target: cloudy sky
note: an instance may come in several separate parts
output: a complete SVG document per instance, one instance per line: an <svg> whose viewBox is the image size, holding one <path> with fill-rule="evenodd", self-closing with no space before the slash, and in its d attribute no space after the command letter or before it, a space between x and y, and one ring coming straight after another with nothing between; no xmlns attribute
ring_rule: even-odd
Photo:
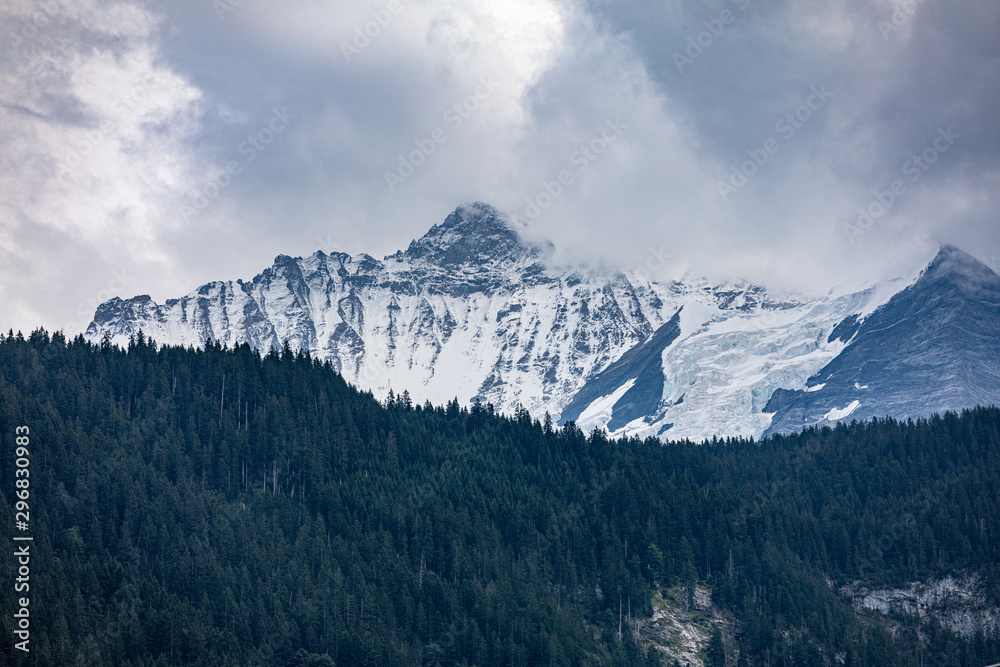
<svg viewBox="0 0 1000 667"><path fill-rule="evenodd" d="M4 0L0 13L0 327L83 330L99 299L148 293L158 300L185 294L209 279L252 278L279 254L304 255L319 249L382 256L404 247L464 201L485 200L518 217L528 234L552 239L563 262L590 261L626 268L652 267L663 280L689 272L717 279L744 278L778 288L817 292L873 273L895 256L932 242L952 242L1000 269L1000 4L991 0L716 0L460 0L157 0L125 2L90 0Z"/></svg>

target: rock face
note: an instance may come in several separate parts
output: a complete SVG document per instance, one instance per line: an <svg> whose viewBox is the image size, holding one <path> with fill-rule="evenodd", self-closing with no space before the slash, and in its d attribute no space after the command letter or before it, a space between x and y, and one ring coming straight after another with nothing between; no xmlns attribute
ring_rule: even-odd
<svg viewBox="0 0 1000 667"><path fill-rule="evenodd" d="M830 336L848 341L847 348L808 382L816 391L776 391L765 410L776 413L768 432L790 432L811 425L847 418L860 419L889 415L899 418L927 416L933 413L997 403L1000 398L1000 277L969 255L953 247L944 247L916 283L894 296L887 304L862 320L852 316L844 320Z"/></svg>
<svg viewBox="0 0 1000 667"><path fill-rule="evenodd" d="M100 305L85 335L95 343L107 335L121 345L140 330L160 343L202 345L207 339L266 350L288 344L330 362L349 381L380 396L407 390L415 401L487 400L506 412L522 406L538 418L546 413L611 432L698 440L714 436L761 436L767 429L780 430L857 414L894 414L895 410L956 408L997 401L996 275L961 252L946 248L918 282L937 286L908 301L884 305L892 295L913 284L929 256L908 274L841 294L809 299L775 295L747 283L717 285L695 278L661 285L634 273L577 268L557 269L548 265L551 247L525 242L496 209L478 202L462 206L404 250L379 260L369 256L318 252L306 258L277 257L272 266L252 279L208 283L184 297L156 304L147 295ZM901 365L912 371L895 384L847 372L852 364L866 371L881 363L889 374L898 374ZM934 326L943 345L918 346L921 326ZM829 388L806 394L807 380L830 375ZM893 397L910 393L909 401L877 402L873 386ZM882 331L888 322L898 322L893 332ZM912 396L927 391L922 403ZM861 400L853 412L844 407Z"/></svg>
<svg viewBox="0 0 1000 667"><path fill-rule="evenodd" d="M523 242L495 209L483 203L462 206L406 249L380 261L368 256L318 252L306 258L277 257L273 265L248 282L242 280L208 283L185 297L157 305L147 296L107 301L99 307L86 335L95 342L108 333L120 344L140 330L161 343L201 345L209 338L230 345L245 342L264 351L287 342L333 364L348 380L381 395L408 390L414 399L441 403L457 396L464 402L479 398L508 410L520 404L536 414L558 413L586 379L594 375L664 324L662 290L648 283L629 281L623 273L550 272L542 262L552 249Z"/></svg>
<svg viewBox="0 0 1000 667"><path fill-rule="evenodd" d="M618 431L637 420L643 420L656 414L665 381L661 359L663 351L680 336L680 310L667 323L662 326L648 339L627 352L584 386L562 412L561 421L578 421L589 416L583 412L592 406L599 407L603 397L610 396L617 398L613 403L606 401L611 417L605 427L610 431ZM616 394L620 388L626 388L619 398Z"/></svg>
<svg viewBox="0 0 1000 667"><path fill-rule="evenodd" d="M914 616L926 621L934 620L942 626L960 635L972 636L978 631L990 634L1000 630L1000 609L989 603L980 577L972 575L962 577L948 576L943 579L909 583L906 588L892 589L872 589L856 584L849 584L839 589L840 595L851 602L856 609L867 609L886 615L899 615Z"/></svg>

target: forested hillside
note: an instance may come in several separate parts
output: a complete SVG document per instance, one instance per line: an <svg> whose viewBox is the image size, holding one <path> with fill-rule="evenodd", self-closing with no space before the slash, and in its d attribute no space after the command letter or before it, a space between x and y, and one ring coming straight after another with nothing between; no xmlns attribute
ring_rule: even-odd
<svg viewBox="0 0 1000 667"><path fill-rule="evenodd" d="M734 614L732 637L722 647L730 665L986 665L1000 661L1000 638L988 633L960 636L934 626L858 612L835 591L852 581L891 587L957 572L978 575L990 604L1000 606L1000 410L984 408L916 423L881 420L765 440L664 444L652 439L619 441L531 419L526 412L502 417L489 406L414 406L405 394L383 403L351 387L329 366L287 348L262 357L248 347L160 348L140 335L126 350L39 332L0 337L1 520L14 533L15 427L27 424L31 431L32 631L30 656L2 652L3 664L68 665L659 665L659 653L619 629L620 610L648 616L654 587L708 585L715 605ZM15 559L3 557L3 632L13 635Z"/></svg>

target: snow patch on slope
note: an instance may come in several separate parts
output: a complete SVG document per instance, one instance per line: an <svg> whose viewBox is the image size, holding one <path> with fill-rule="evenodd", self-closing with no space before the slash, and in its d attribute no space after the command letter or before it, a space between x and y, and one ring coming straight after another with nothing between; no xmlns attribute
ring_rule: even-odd
<svg viewBox="0 0 1000 667"><path fill-rule="evenodd" d="M620 387L615 391L608 395L595 400L582 412L578 420L579 423L591 425L592 424L604 428L612 417L612 408L635 384L637 378L633 378Z"/></svg>
<svg viewBox="0 0 1000 667"><path fill-rule="evenodd" d="M860 401L854 400L849 405L842 409L833 408L824 415L825 419L829 421L839 421L849 416L861 406Z"/></svg>

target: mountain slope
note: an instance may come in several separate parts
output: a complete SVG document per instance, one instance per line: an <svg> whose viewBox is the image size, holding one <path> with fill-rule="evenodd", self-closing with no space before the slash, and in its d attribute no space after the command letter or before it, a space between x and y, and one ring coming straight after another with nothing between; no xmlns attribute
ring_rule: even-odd
<svg viewBox="0 0 1000 667"><path fill-rule="evenodd" d="M390 390L408 390L415 399L442 403L458 395L465 403L477 397L509 410L520 404L537 414L549 410L557 413L584 381L662 326L668 307L658 286L627 279L622 273L592 274L548 271L541 261L550 249L523 243L495 209L483 204L464 205L403 251L379 261L367 255L316 254L305 258L278 257L272 266L250 281L213 282L184 297L158 305L147 296L102 303L86 335L95 342L107 334L121 344L141 329L159 342L200 345L210 338L229 345L245 342L263 351L287 342L333 364L350 381L383 396Z"/></svg>
<svg viewBox="0 0 1000 667"><path fill-rule="evenodd" d="M330 361L349 381L380 396L406 389L414 400L442 404L452 398L489 401L508 413L521 406L540 418L546 411L558 416L584 385L631 349L644 344L682 308L721 320L738 315L767 315L790 304L773 302L765 290L749 285L713 285L701 280L659 285L634 274L578 268L556 269L546 266L551 248L523 242L499 212L484 203L462 206L404 250L378 261L372 256L316 253L306 258L277 257L273 265L248 282L240 280L209 283L183 297L158 304L146 296L108 301L99 307L85 336L95 343L107 336L123 345L140 330L161 343L201 345L208 339L231 345L245 342L262 351L288 344ZM812 362L797 371L789 387L803 382L820 367ZM691 428L711 435L710 416ZM652 394L638 403L653 408L660 400ZM637 388L647 390L662 379Z"/></svg>
<svg viewBox="0 0 1000 667"><path fill-rule="evenodd" d="M157 304L145 295L100 305L85 336L95 343L107 336L121 345L140 330L161 343L201 345L208 340L266 350L288 344L330 362L348 381L381 397L406 390L416 402L487 401L509 414L522 407L538 418L548 412L563 422L574 420L584 429L605 428L613 434L699 440L716 436L752 437L861 414L903 416L998 402L997 366L986 359L996 345L988 329L996 320L994 273L947 248L936 262L965 266L965 300L926 293L907 308L925 308L919 326L894 328L877 338L869 334L886 322L916 317L886 303L921 277L924 285L941 270L924 271L937 248L918 250L880 279L818 297L777 294L746 283L720 285L692 278L666 283L654 283L636 273L552 265L552 247L526 242L495 208L479 203L463 205L407 248L379 260L365 254L317 253L305 258L277 257L273 265L249 281L213 281L182 297ZM877 363L891 376L897 365L921 365L921 369L876 383L894 397L882 403L872 391L862 401L852 384L877 386L847 371ZM949 318L963 321L950 339L930 338L919 348L920 326L945 332ZM966 347L986 356L970 368L961 364ZM844 383L811 380L827 367L826 376L841 368ZM904 395L935 386L920 406ZM985 291L977 306L962 316L959 311L974 302L979 284ZM857 340L879 342L859 347Z"/></svg>
<svg viewBox="0 0 1000 667"><path fill-rule="evenodd" d="M995 404L1000 398L1000 277L976 259L954 247L944 246L916 283L901 292L867 318L848 318L831 334L850 341L845 350L808 382L812 391L776 391L764 411L776 413L767 433L795 431L807 426L849 418L862 419L891 415L897 418L917 417L977 405Z"/></svg>
<svg viewBox="0 0 1000 667"><path fill-rule="evenodd" d="M730 664L740 655L750 664L891 667L938 665L981 667L1000 660L1000 639L975 633L977 620L988 630L1000 616L1000 467L1000 409L981 409L910 424L885 420L753 442L736 439L719 446L608 439L603 433L548 428L536 420L498 415L481 406L421 407L399 400L383 403L349 386L326 365L291 352L260 357L245 345L225 350L213 343L198 351L137 341L126 350L37 331L28 336L0 334L0 432L22 434L23 456L31 459L30 574L30 664L273 666L543 665L632 667L662 664L642 655L652 641L685 660L714 626L725 630ZM0 494L0 512L13 525L19 489L8 483ZM25 461L0 456L0 477L12 479ZM0 629L12 637L18 620L11 611L0 618ZM934 628L935 617L958 633ZM11 585L5 601L18 610Z"/></svg>
<svg viewBox="0 0 1000 667"><path fill-rule="evenodd" d="M605 426L611 431L619 431L633 421L643 419L655 413L665 380L661 360L662 351L680 336L680 310L647 340L630 350L585 385L562 412L561 421L580 420L585 410L603 396L615 396L616 400L610 406L609 414L611 418ZM614 394L626 386L620 397Z"/></svg>

